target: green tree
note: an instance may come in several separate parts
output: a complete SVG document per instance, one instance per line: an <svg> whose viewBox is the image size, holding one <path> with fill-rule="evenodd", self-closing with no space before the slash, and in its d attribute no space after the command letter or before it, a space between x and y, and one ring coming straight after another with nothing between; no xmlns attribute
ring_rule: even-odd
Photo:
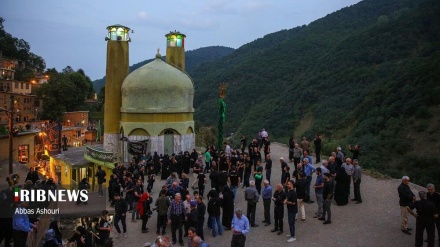
<svg viewBox="0 0 440 247"><path fill-rule="evenodd" d="M4 25L5 19L0 16L0 50L3 56L12 59L16 59L23 63L24 66L16 66L15 79L20 80L26 81L35 76L35 71L42 73L46 66L45 62L43 58L31 52L31 46L25 40L16 38L4 30Z"/></svg>
<svg viewBox="0 0 440 247"><path fill-rule="evenodd" d="M86 76L83 70L74 71L69 65L58 74L54 69L50 69L50 78L46 84L42 84L40 88L37 89L37 95L42 98L44 102L43 107L43 117L52 120L60 119L64 112L75 111L85 109L84 103L86 98L90 95L91 90L93 90L90 78Z"/></svg>

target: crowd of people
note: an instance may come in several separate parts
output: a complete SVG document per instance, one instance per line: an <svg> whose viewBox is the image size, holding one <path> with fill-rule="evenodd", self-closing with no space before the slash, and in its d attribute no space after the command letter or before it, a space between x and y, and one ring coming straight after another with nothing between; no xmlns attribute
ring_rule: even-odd
<svg viewBox="0 0 440 247"><path fill-rule="evenodd" d="M416 200L416 197L409 186L410 177L403 175L401 184L398 186L399 202L401 213L401 229L404 234L411 235L412 230L408 225L408 218L409 214L413 215L416 219L415 247L422 247L424 242L424 234L425 230L427 238L425 241L428 243L428 247L434 247L435 241L435 229L437 229L440 245L440 219L438 215L440 211L440 194L436 190L434 184L430 183L426 186L427 191L422 190L418 192L419 200ZM415 208L417 213L413 213Z"/></svg>
<svg viewBox="0 0 440 247"><path fill-rule="evenodd" d="M156 218L155 233L157 237L150 246L166 246L178 244L182 246L209 247L209 243L205 242L205 235L210 233L212 237L223 237L226 230L232 232L231 247L245 246L246 240L252 228L259 227L256 217L257 208L262 204L265 227L274 224L270 232L279 235L284 234L285 210L287 217L287 242L293 242L297 238L295 228L297 221L306 222L306 210L314 210L314 218L326 225L333 223L331 207L334 201L338 206L345 206L351 201L359 205L363 202L360 188L362 177L362 169L359 163L359 146L347 146L351 157L339 146L328 157L321 159L322 143L320 135L316 135L313 142L315 161L310 154L312 146L305 136L299 143L292 137L288 144L289 148L288 159L279 158L279 166L282 172L280 178L273 178L271 172L275 163L271 158L269 134L264 129L248 143L245 135L241 140L240 149L233 149L226 141L220 151L215 146L209 146L202 155L195 151L169 155L154 154L149 158L134 157L128 166L119 163L113 170L108 183L108 199L114 210L114 216L104 209L99 218L92 221L84 220L67 242L75 242L77 246L112 246L111 232L116 231L113 237L123 239L128 237L126 220L130 214L132 223L141 222L138 229L142 233L151 232L147 227L148 220ZM418 193L421 200L417 201L408 186L409 178L404 176L398 189L402 216L402 231L407 234L411 234L411 230L408 226L408 214L417 215L416 234L416 246L422 246L424 228L428 233L428 246L433 246L436 226L439 231L440 224L437 215L440 203L440 197L432 184L427 185L428 193ZM46 233L45 246L58 246L64 242L55 220ZM35 222L13 215L13 219L26 222L21 230L14 226L14 246L23 246L21 236L16 234L32 231ZM95 175L98 182L98 196L103 197L107 174L100 167ZM246 210L236 207L237 191L243 188ZM33 172L29 177L29 185L35 181ZM161 181L158 189L154 188L157 179ZM350 186L353 186L352 198L350 198ZM193 182L188 178L193 172ZM418 209L418 214L413 213L412 209ZM169 224L171 234L166 233ZM17 207L28 207L25 203ZM153 190L158 192L153 198ZM209 233L203 229L209 228Z"/></svg>
<svg viewBox="0 0 440 247"><path fill-rule="evenodd" d="M317 206L315 218L323 221L323 224L331 224L331 203L334 199L338 205L345 205L349 202L350 186L353 182L355 196L352 200L362 204L360 189L362 173L358 162L359 146L349 147L354 159L346 158L346 154L339 146L330 156L328 160L321 160L321 139L319 134L314 140L315 164L310 153L311 146L305 137L297 144L292 137L289 141L289 158L287 162L281 157L279 161L282 172L280 182L276 184L271 172L273 164L271 157L269 135L264 129L248 143L246 136L241 139L240 149L233 149L226 141L219 152L215 146L208 146L203 155L195 151L160 155L156 153L146 159L135 157L128 166L118 165L113 171L109 184L109 200L115 208L114 220L113 224L117 232L116 238L127 237L126 226L126 214L131 213L131 222L142 221L141 232L145 233L150 231L144 226L157 210L156 233L159 237L166 235L167 224L171 229L171 243L185 245L184 237L188 237L187 246L195 246L192 239L197 235L204 245L205 234L204 229L205 223L213 237L222 236L225 231L233 231L231 246L244 246L249 228L259 226L255 220L257 204L263 200L265 226L271 225L272 219L270 215L273 209L275 227L271 230L279 235L283 234L284 207L286 208L289 228L288 242L296 241L295 226L298 216L302 221L306 221L305 204L314 204L310 191L312 186L315 192ZM241 209L234 207L239 187L244 188L244 198L247 204L246 216ZM160 177L164 183L154 203L151 196L156 178ZM105 173L97 171L98 182L104 182ZM193 183L189 182L190 171L193 173ZM211 187L205 198L205 187ZM312 184L313 175L316 174L316 182ZM148 184L146 192L144 190L144 184ZM277 187L273 192L271 184ZM120 221L122 226L122 232L119 226ZM321 167L316 167L317 162ZM288 163L292 163L292 168Z"/></svg>

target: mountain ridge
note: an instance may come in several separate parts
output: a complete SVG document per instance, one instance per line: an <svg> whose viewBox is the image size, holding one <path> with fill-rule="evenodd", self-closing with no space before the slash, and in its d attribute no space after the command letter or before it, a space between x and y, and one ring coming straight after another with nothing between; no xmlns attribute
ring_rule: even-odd
<svg viewBox="0 0 440 247"><path fill-rule="evenodd" d="M440 126L434 115L440 103L439 71L440 65L440 22L436 11L440 12L440 3L430 0L392 0L388 1L366 0L352 6L341 9L309 24L273 33L242 46L224 58L201 65L199 70L192 74L196 88L195 103L195 120L202 126L216 126L218 117L217 92L212 90L221 82L228 82L226 122L223 127L227 134L234 132L231 141L236 144L242 135L254 136L262 127L270 131L272 140L284 142L294 133L297 140L303 136L312 139L315 133L321 133L325 138L324 156L328 155L338 146L346 147L350 142L362 145L363 160L368 167L383 171L397 177L406 172L414 173L416 181L422 184L428 181L439 181L438 177L417 170L422 166L424 157L412 151L414 144L418 142L413 136L427 137L422 131L431 132ZM434 138L428 136L428 142L432 149L424 151L426 158L432 161L432 170L440 164L440 159L434 157L440 147L437 134L433 133ZM300 125L303 132L295 131ZM388 163L385 167L378 160Z"/></svg>

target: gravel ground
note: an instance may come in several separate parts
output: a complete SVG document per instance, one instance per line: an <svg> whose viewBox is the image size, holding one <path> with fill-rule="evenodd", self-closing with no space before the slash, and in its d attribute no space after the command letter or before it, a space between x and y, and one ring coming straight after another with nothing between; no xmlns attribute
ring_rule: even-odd
<svg viewBox="0 0 440 247"><path fill-rule="evenodd" d="M284 223L284 234L279 236L269 231L273 228L273 224L265 227L263 223L263 206L261 200L257 207L256 223L261 226L252 229L247 236L246 246L281 246L285 245L300 246L375 246L379 247L390 246L414 246L414 235L409 236L404 234L400 231L400 214L397 190L400 180L396 179L390 179L382 180L373 178L364 174L362 179L361 190L363 201L362 205L351 202L345 206L332 205L332 224L323 226L322 221L313 218L314 213L317 209L317 204L306 204L306 222L296 221L296 241L292 243L287 243L288 226L286 212ZM115 239L115 246L142 246L147 242L153 242L156 237L155 233L156 215L155 213L148 223L149 233L142 234L140 221L134 223L129 220L127 221L128 233L128 238ZM273 164L272 179L272 184L279 181L281 176L279 158L288 156L288 148L284 145L273 143L271 147ZM210 231L205 227L205 240L213 247L223 247L230 246L231 232L226 230L223 235L213 238ZM237 193L236 207L240 207L246 212L243 189ZM152 197L156 198L160 187L165 181L160 181L155 183ZM409 226L415 229L415 220L410 216ZM411 185L415 193L421 186ZM169 226L166 235L171 237ZM273 217L273 209L270 216ZM293 163L288 165L293 167ZM314 192L311 197L314 198ZM187 243L185 238L185 247Z"/></svg>

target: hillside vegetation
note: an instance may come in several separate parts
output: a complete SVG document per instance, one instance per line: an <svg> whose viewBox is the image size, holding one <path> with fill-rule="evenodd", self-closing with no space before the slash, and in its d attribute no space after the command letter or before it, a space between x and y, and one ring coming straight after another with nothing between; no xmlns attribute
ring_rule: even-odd
<svg viewBox="0 0 440 247"><path fill-rule="evenodd" d="M191 74L195 82L196 123L200 126L216 126L218 119L218 86L220 82L228 82L226 122L224 126L225 133L234 133L232 141L236 141L243 135L254 136L262 128L268 129L271 139L286 143L288 138L294 133L296 140L305 135L310 139L317 133L321 133L323 137L325 156L338 146L345 148L347 144L361 144L361 165L398 177L405 174L421 184L429 182L440 183L440 141L440 117L440 0L365 0L357 4L337 11L308 25L273 33L241 47L222 59L203 64Z"/></svg>

